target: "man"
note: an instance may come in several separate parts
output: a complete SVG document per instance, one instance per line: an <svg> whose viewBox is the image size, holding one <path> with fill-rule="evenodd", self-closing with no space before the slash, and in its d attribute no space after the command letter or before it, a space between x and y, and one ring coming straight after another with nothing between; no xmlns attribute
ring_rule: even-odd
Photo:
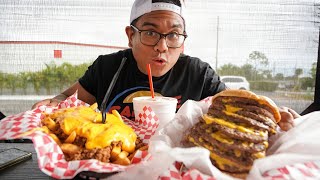
<svg viewBox="0 0 320 180"><path fill-rule="evenodd" d="M78 98L81 100L90 104L97 102L100 108L105 95L114 75L118 69L123 58L127 59L123 67L107 102L107 110L116 109L122 115L131 119L134 118L132 103L132 98L136 96L146 95L150 94L147 72L147 64L151 65L154 87L155 92L159 95L178 98L178 109L187 99L199 100L215 94L225 89L225 85L220 80L218 76L208 63L203 62L197 58L191 57L183 54L184 42L187 37L185 22L185 18L183 13L184 7L183 3L178 0L136 0L132 7L130 19L130 25L125 28L128 40L129 49L112 54L101 56L91 65L83 76L76 83L59 95L51 99L47 99L37 103L32 107L34 108L40 105L49 105L54 106L68 97L78 91Z"/></svg>

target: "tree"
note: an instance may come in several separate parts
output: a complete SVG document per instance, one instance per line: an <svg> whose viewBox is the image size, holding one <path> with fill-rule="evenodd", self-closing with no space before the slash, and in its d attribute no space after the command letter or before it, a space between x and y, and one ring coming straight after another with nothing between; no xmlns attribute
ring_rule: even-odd
<svg viewBox="0 0 320 180"><path fill-rule="evenodd" d="M17 86L17 80L16 82L17 78L17 75L15 74L5 74L5 79L7 88L10 89L11 89L11 93L12 95L15 94Z"/></svg>
<svg viewBox="0 0 320 180"><path fill-rule="evenodd" d="M246 77L247 80L253 80L253 75L255 72L252 65L250 64L245 64L240 67L236 65L230 63L225 65L224 65L219 68L218 69L218 74L222 76L227 75L237 75Z"/></svg>
<svg viewBox="0 0 320 180"><path fill-rule="evenodd" d="M245 64L240 67L241 69L241 75L245 77L246 77L246 79L250 81L251 80L253 80L253 76L255 73L255 71L252 65L250 64Z"/></svg>
<svg viewBox="0 0 320 180"><path fill-rule="evenodd" d="M23 94L27 94L28 86L32 85L34 90L37 95L42 94L41 90L43 87L46 91L46 94L50 95L55 92L51 90L59 90L59 93L65 87L69 86L75 82L84 74L88 67L92 62L88 63L84 63L79 65L72 65L68 63L64 63L59 66L52 62L46 65L45 63L46 68L40 71L36 72L22 72L18 74L6 73L0 72L0 91L2 95L4 89L11 89L11 94L15 94L17 89L21 89L23 92Z"/></svg>
<svg viewBox="0 0 320 180"><path fill-rule="evenodd" d="M0 92L2 95L3 90L5 87L5 77L4 72L3 74L0 70Z"/></svg>
<svg viewBox="0 0 320 180"><path fill-rule="evenodd" d="M312 65L310 72L310 74L314 81L316 80L316 72L317 64L315 61Z"/></svg>
<svg viewBox="0 0 320 180"><path fill-rule="evenodd" d="M29 73L30 78L30 82L31 82L36 93L38 95L40 94L41 82L43 81L42 74L41 72L29 72L30 74Z"/></svg>
<svg viewBox="0 0 320 180"><path fill-rule="evenodd" d="M41 79L42 77L41 86L44 87L45 87L47 95L51 95L51 91L53 87L54 88L59 80L56 79L58 78L56 74L57 74L57 67L55 63L51 63L49 64L45 64L46 68L41 71ZM59 83L61 83L60 81Z"/></svg>
<svg viewBox="0 0 320 180"><path fill-rule="evenodd" d="M268 79L272 79L272 71L268 70L263 70L262 73L263 78Z"/></svg>
<svg viewBox="0 0 320 180"><path fill-rule="evenodd" d="M73 75L71 77L72 83L73 83L79 79L84 74L88 68L88 66L91 64L87 63L83 63L73 67L72 73L69 74Z"/></svg>
<svg viewBox="0 0 320 180"><path fill-rule="evenodd" d="M299 76L303 73L303 69L299 68L298 68L296 69L295 70L294 79L295 83L294 90L296 91L301 89L301 85L299 81Z"/></svg>
<svg viewBox="0 0 320 180"><path fill-rule="evenodd" d="M218 71L219 75L241 75L239 74L240 72L240 68L237 66L230 63L225 65L224 65L219 68L218 67Z"/></svg>
<svg viewBox="0 0 320 180"><path fill-rule="evenodd" d="M284 76L283 73L277 73L274 78L276 79L274 80L284 80Z"/></svg>
<svg viewBox="0 0 320 180"><path fill-rule="evenodd" d="M30 76L29 73L25 72L20 72L17 77L18 84L17 84L19 88L23 89L22 90L24 95L28 94L27 93L28 84L30 80Z"/></svg>
<svg viewBox="0 0 320 180"><path fill-rule="evenodd" d="M73 83L76 81L73 81L72 76L73 70L74 70L72 65L68 63L63 63L62 65L58 66L56 70L57 70L56 75L59 80L59 82L56 82L56 85L59 89L60 91L64 90L62 89L71 85L71 83ZM70 82L71 81L73 82Z"/></svg>
<svg viewBox="0 0 320 180"><path fill-rule="evenodd" d="M258 66L260 65L267 66L269 63L268 59L265 55L264 53L258 51L254 51L250 53L249 56L248 62L254 64L255 75L254 77L255 81L257 79L258 69L259 71Z"/></svg>
<svg viewBox="0 0 320 180"><path fill-rule="evenodd" d="M304 77L299 80L299 81L301 85L301 89L306 90L308 90L308 88L312 88L315 87L315 83L311 77Z"/></svg>

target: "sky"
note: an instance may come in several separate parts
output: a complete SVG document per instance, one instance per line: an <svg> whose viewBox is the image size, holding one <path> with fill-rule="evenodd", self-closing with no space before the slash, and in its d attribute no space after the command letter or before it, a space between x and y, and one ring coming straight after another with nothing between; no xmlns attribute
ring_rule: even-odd
<svg viewBox="0 0 320 180"><path fill-rule="evenodd" d="M247 62L249 54L253 51L263 52L269 60L269 68L277 72L289 75L293 73L296 68L303 68L306 75L311 67L311 64L317 60L318 43L319 31L319 18L314 15L319 13L319 8L314 4L320 4L320 0L203 0L186 0L187 11L186 24L186 29L189 36L185 43L185 53L199 58L211 64L213 68L230 63L241 65ZM130 8L133 0L18 0L12 1L0 0L0 41L62 41L127 47L127 39L124 29L129 23ZM6 60L0 58L0 62Z"/></svg>

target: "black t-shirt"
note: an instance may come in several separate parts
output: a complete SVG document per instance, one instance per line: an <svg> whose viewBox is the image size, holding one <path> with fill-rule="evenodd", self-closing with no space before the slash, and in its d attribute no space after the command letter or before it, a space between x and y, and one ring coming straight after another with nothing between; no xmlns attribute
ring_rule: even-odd
<svg viewBox="0 0 320 180"><path fill-rule="evenodd" d="M79 80L79 83L91 94L95 97L100 108L100 106L110 83L113 77L120 65L122 58L125 56L127 60L122 69L108 101L107 104L107 109L110 111L115 109L122 115L130 119L134 118L132 103L133 96L134 97L150 95L150 90L149 86L148 75L143 74L138 68L131 49L127 49L116 53L99 56ZM211 96L225 89L225 85L220 81L218 76L208 63L202 62L200 59L181 54L177 62L171 70L161 77L153 77L153 83L155 94L158 95L177 98L178 102L177 110L182 104L189 99L198 101L209 96Z"/></svg>

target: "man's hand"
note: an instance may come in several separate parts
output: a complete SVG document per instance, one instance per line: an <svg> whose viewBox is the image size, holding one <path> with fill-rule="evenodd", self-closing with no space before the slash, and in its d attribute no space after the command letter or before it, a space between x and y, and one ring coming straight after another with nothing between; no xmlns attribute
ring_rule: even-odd
<svg viewBox="0 0 320 180"><path fill-rule="evenodd" d="M83 101L89 104L94 104L96 101L95 97L83 88L79 82L76 82L70 87L66 90L60 94L51 99L46 99L38 102L33 105L32 108L33 109L37 107L42 105L53 106L57 106L60 102L65 100L66 98L70 96L76 92L78 92L78 99Z"/></svg>
<svg viewBox="0 0 320 180"><path fill-rule="evenodd" d="M40 101L36 103L32 106L32 109L34 109L42 105L51 106L57 106L61 100L53 99L46 99L41 101Z"/></svg>
<svg viewBox="0 0 320 180"><path fill-rule="evenodd" d="M51 99L47 99L40 101L36 103L32 106L32 109L34 109L42 105L51 106L57 106L59 103L67 98L68 97L63 94L61 94Z"/></svg>
<svg viewBox="0 0 320 180"><path fill-rule="evenodd" d="M280 123L279 121L278 124L283 131L287 131L294 127L294 122L293 120L301 116L298 113L291 109L287 107L280 107L279 110L281 117Z"/></svg>

